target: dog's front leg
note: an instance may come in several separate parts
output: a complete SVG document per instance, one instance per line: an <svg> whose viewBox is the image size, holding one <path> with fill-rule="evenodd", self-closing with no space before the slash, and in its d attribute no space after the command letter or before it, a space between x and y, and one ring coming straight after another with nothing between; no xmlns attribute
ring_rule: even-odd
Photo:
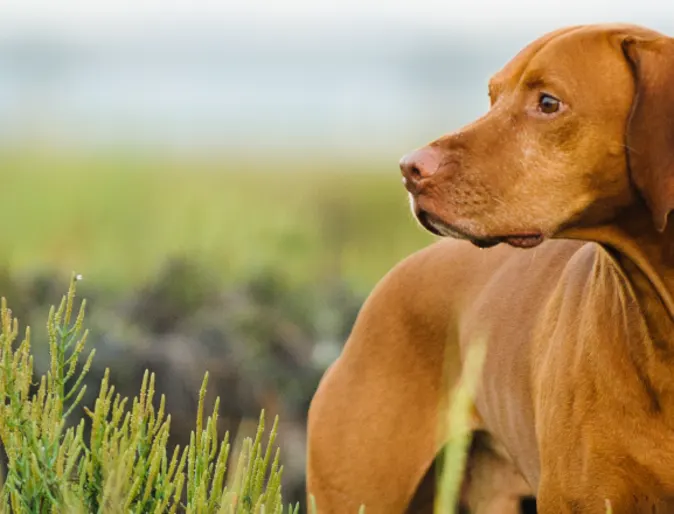
<svg viewBox="0 0 674 514"><path fill-rule="evenodd" d="M344 514L357 512L360 505L365 504L368 514L403 514L442 444L438 423L440 409L448 394L446 361L448 316L446 308L437 317L430 314L445 307L426 296L428 288L418 287L420 267L413 258L400 265L379 284L362 309L343 352L323 378L311 405L308 422L307 486L309 495L315 496L319 514ZM460 366L458 350L453 354L457 374Z"/></svg>

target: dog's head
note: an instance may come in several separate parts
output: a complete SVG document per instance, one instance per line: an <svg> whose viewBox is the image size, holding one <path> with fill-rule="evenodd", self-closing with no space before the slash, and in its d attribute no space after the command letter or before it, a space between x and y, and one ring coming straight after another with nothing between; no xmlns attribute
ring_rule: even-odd
<svg viewBox="0 0 674 514"><path fill-rule="evenodd" d="M410 194L413 211L423 226L436 234L468 239L482 247L504 242L521 247L533 247L547 237L563 234L564 229L608 224L620 211L640 201L649 207L657 230L664 230L668 214L674 207L674 39L631 25L572 27L551 33L529 45L490 80L489 88L491 107L486 115L455 133L449 134L410 154L401 161L404 182Z"/></svg>

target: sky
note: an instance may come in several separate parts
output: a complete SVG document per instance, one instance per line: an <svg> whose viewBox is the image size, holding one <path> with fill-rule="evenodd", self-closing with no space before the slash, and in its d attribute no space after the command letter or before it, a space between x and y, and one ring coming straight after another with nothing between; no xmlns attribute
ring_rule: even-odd
<svg viewBox="0 0 674 514"><path fill-rule="evenodd" d="M534 0L344 0L86 0L5 0L0 3L0 26L9 29L20 30L24 27L40 27L55 31L93 33L99 30L112 29L151 20L157 23L177 24L196 23L240 23L242 19L257 23L305 25L317 21L334 23L351 22L355 20L381 22L392 21L426 25L461 27L470 30L491 30L505 27L544 31L564 24L606 21L627 21L652 24L674 19L674 6L669 0L547 0L543 2Z"/></svg>
<svg viewBox="0 0 674 514"><path fill-rule="evenodd" d="M487 105L486 80L521 48L547 31L571 24L631 21L674 35L674 0L346 0L0 0L0 145L18 139L57 141L61 144L158 144L172 147L213 145L231 148L259 147L261 141L278 149L295 149L309 146L342 149L364 146L369 151L375 146L385 151L418 143L459 126L482 114Z"/></svg>

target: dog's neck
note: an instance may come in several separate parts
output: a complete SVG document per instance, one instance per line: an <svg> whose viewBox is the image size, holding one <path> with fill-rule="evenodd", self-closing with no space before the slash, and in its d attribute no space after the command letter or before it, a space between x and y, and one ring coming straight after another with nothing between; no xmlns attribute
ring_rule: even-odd
<svg viewBox="0 0 674 514"><path fill-rule="evenodd" d="M610 224L598 227L570 229L562 237L597 242L611 253L637 294L642 311L651 334L674 351L674 222L661 233L656 230L644 206L637 206L626 211Z"/></svg>

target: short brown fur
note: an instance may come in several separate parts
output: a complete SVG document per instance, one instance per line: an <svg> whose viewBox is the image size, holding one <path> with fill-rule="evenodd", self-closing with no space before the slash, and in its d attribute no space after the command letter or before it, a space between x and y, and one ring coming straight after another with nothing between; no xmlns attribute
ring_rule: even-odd
<svg viewBox="0 0 674 514"><path fill-rule="evenodd" d="M316 497L321 514L354 512L364 503L369 514L404 513L444 442L440 419L470 343L486 336L488 352L476 400L475 427L487 440L472 457L463 493L465 505L478 514L517 512L513 497L532 492L542 514L604 513L607 498L616 514L674 512L674 225L666 220L674 205L674 40L648 29L627 25L570 27L545 36L524 49L490 82L491 110L480 119L416 152L401 164L416 216L427 229L450 237L404 260L380 282L364 305L343 352L322 379L309 413L308 491ZM540 111L543 92L561 100L561 108L551 115ZM414 512L431 512L430 503L414 500ZM500 244L487 251L474 247Z"/></svg>

